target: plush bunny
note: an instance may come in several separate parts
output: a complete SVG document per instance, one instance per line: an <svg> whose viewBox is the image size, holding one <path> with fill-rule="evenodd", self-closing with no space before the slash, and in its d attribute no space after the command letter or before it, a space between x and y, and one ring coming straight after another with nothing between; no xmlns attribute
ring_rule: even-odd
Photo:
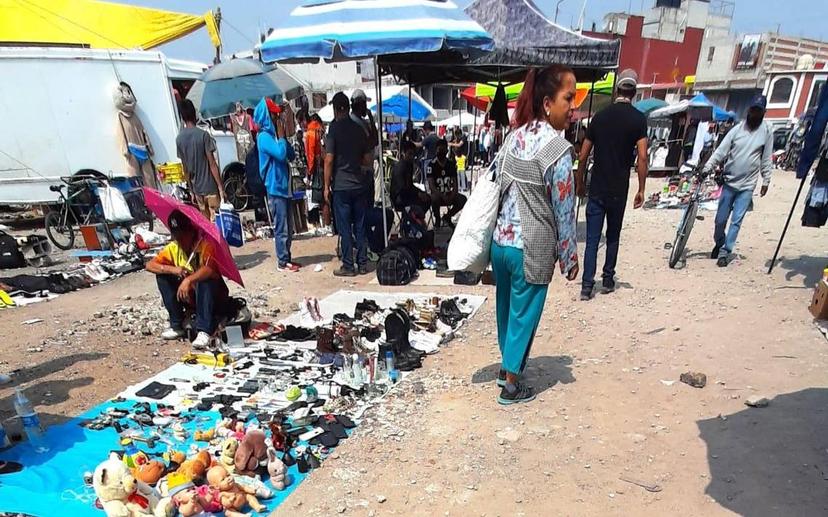
<svg viewBox="0 0 828 517"><path fill-rule="evenodd" d="M172 517L174 510L173 504L169 498L161 499L156 491L143 482L134 478L128 468L116 453L111 453L108 459L97 466L93 475L93 488L105 512L108 517L139 517L143 516L166 517Z"/></svg>
<svg viewBox="0 0 828 517"><path fill-rule="evenodd" d="M289 484L289 480L287 477L287 468L283 462L277 457L277 452L275 448L271 447L267 449L267 469L270 476L271 484L278 490L284 490Z"/></svg>

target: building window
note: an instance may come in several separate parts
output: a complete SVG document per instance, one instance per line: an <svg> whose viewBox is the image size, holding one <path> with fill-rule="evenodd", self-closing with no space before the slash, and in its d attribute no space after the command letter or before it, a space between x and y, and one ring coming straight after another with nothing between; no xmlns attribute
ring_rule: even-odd
<svg viewBox="0 0 828 517"><path fill-rule="evenodd" d="M826 83L826 79L822 79L816 80L814 82L806 109L812 108L816 106L819 100L822 90Z"/></svg>
<svg viewBox="0 0 828 517"><path fill-rule="evenodd" d="M708 50L707 60L708 62L712 62L714 57L715 52L715 48L714 46L710 46Z"/></svg>
<svg viewBox="0 0 828 517"><path fill-rule="evenodd" d="M794 80L789 77L778 77L772 81L770 88L769 104L789 105L794 89Z"/></svg>

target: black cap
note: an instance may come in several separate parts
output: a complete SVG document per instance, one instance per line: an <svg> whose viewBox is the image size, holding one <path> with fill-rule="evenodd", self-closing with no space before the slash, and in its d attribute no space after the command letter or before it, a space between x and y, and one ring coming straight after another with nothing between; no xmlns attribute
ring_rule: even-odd
<svg viewBox="0 0 828 517"><path fill-rule="evenodd" d="M178 210L174 210L170 215L168 219L168 227L172 235L183 233L182 232L192 231L194 228L192 223L188 217Z"/></svg>
<svg viewBox="0 0 828 517"><path fill-rule="evenodd" d="M335 111L349 110L350 102L346 94L340 91L336 93L333 97L331 102Z"/></svg>

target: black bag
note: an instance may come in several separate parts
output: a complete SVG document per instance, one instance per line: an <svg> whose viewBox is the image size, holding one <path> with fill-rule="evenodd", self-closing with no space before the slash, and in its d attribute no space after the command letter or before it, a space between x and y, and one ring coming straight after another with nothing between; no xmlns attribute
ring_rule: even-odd
<svg viewBox="0 0 828 517"><path fill-rule="evenodd" d="M376 271L378 280L380 285L402 286L408 284L418 276L418 263L413 252L405 246L400 246L385 251L379 260Z"/></svg>
<svg viewBox="0 0 828 517"><path fill-rule="evenodd" d="M24 267L26 264L25 258L22 252L20 250L16 238L0 230L0 269L10 269Z"/></svg>

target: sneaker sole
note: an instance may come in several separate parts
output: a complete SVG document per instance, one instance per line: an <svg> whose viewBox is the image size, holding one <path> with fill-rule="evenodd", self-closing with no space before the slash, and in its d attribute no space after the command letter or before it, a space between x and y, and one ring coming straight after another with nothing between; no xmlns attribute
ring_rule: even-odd
<svg viewBox="0 0 828 517"><path fill-rule="evenodd" d="M496 383L497 386L502 388L506 386L506 381L504 380L498 379L497 378Z"/></svg>
<svg viewBox="0 0 828 517"><path fill-rule="evenodd" d="M504 405L509 405L521 403L530 402L536 398L536 394L533 394L530 398L519 399L513 400L505 399L499 396L497 400L499 404Z"/></svg>

